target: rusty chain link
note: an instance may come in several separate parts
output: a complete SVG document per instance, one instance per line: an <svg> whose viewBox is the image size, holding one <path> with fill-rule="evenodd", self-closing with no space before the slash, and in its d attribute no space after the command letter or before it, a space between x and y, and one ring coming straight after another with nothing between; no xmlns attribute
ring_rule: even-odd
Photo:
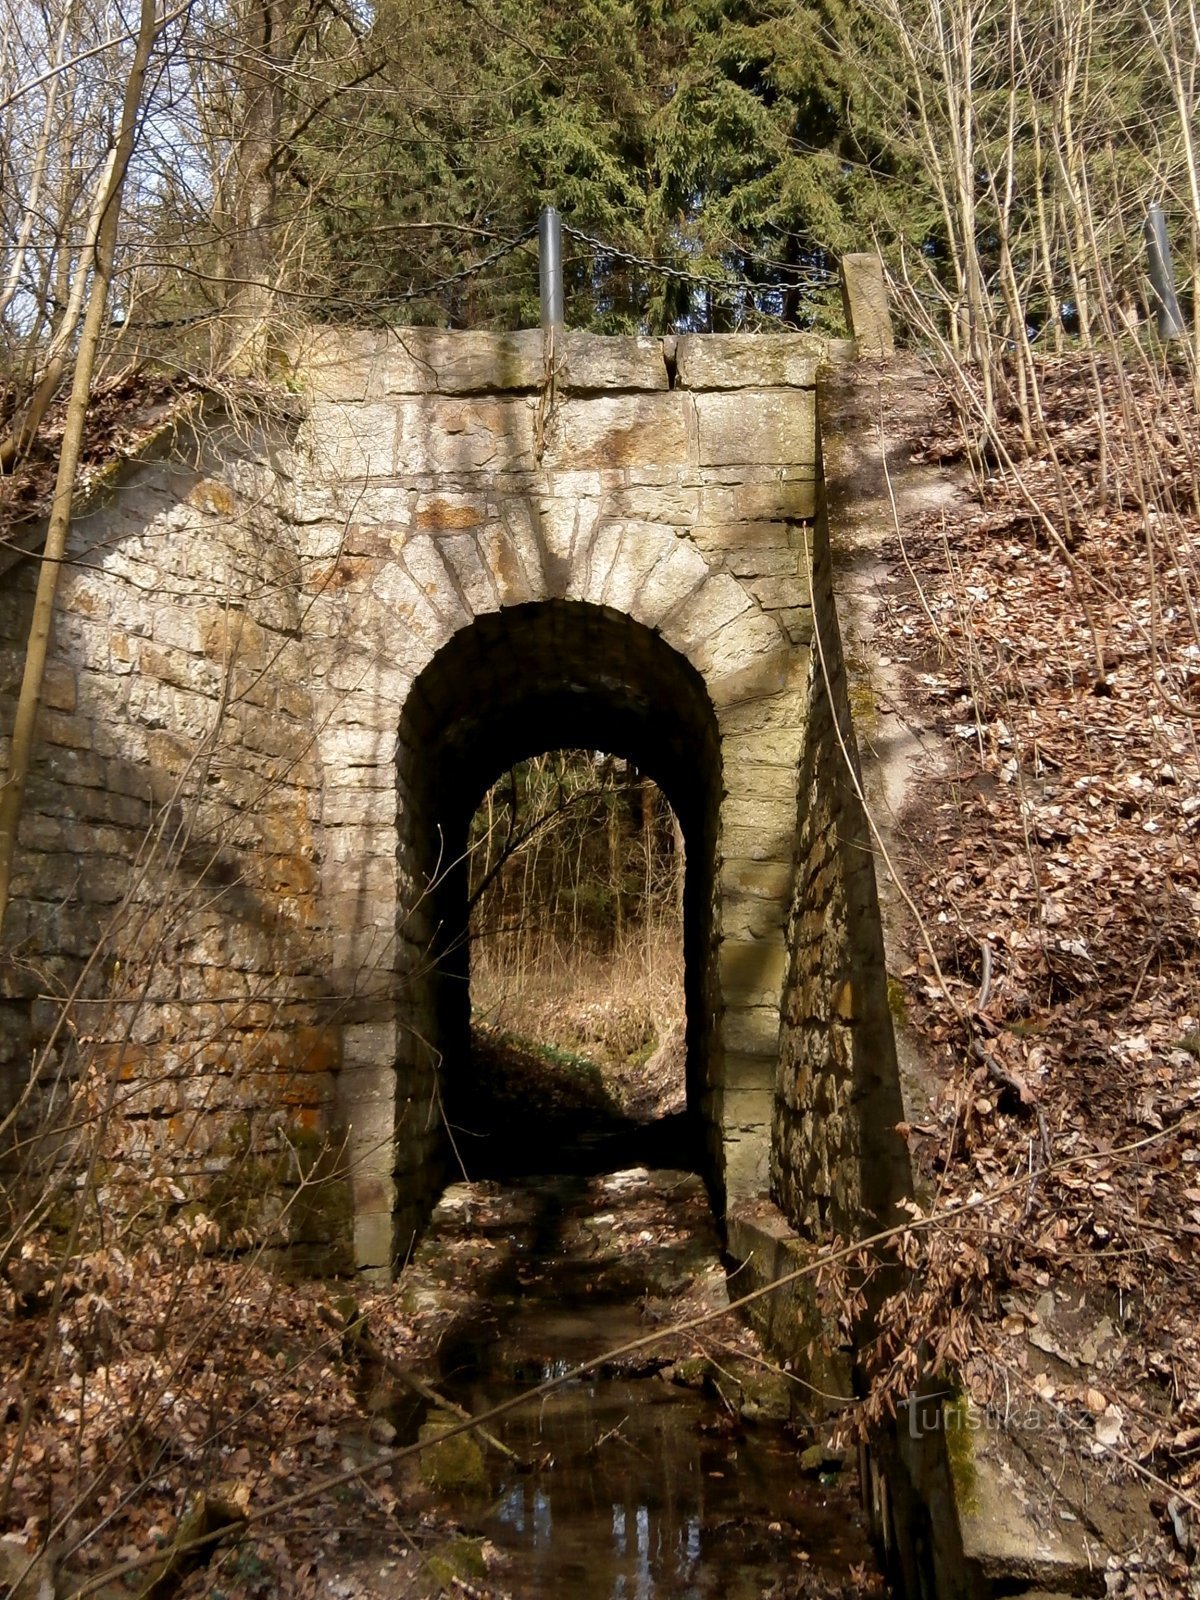
<svg viewBox="0 0 1200 1600"><path fill-rule="evenodd" d="M781 266L779 270L797 274L796 280L788 282L771 282L732 275L717 277L647 258L605 243L564 220L561 225L563 233L603 255L644 272L700 287L718 290L748 290L754 292L786 292L791 289L815 289L829 286L837 282L837 275L825 269L813 268L801 269Z"/></svg>

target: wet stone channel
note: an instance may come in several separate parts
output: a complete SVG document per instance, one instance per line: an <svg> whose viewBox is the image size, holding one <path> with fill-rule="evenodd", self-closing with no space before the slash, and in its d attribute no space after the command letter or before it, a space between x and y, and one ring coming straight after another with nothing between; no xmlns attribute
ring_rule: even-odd
<svg viewBox="0 0 1200 1600"><path fill-rule="evenodd" d="M410 1467L403 1495L424 1517L423 1580L405 1593L455 1593L529 1600L677 1600L882 1596L885 1592L866 1536L854 1470L805 1421L804 1390L765 1360L753 1334L731 1313L689 1333L673 1334L671 1325L726 1305L729 1293L705 1188L693 1173L636 1168L602 1176L552 1176L456 1185L448 1189L399 1285L406 1313L418 1330L421 1378L449 1402L478 1416L508 1398L659 1329L654 1341L495 1420L496 1445L469 1434L438 1440L454 1417L419 1397L382 1384L379 1395L400 1441L420 1437L429 1445Z"/></svg>

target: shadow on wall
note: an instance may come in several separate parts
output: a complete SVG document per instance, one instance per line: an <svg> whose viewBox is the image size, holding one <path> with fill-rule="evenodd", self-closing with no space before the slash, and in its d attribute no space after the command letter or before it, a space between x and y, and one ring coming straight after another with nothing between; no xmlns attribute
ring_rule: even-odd
<svg viewBox="0 0 1200 1600"><path fill-rule="evenodd" d="M105 1173L104 1202L111 1216L136 1213L155 1185L217 1207L222 1221L265 1225L273 1241L294 1245L296 1265L345 1267L350 1232L333 1184L324 1188L330 1205L288 1209L297 1182L329 1161L341 1030L319 910L320 807L311 697L299 641L296 556L281 533L266 438L212 419L201 435L182 428L172 439L170 457L127 467L118 492L76 518L62 581L34 766L27 789L0 984L10 1044L0 1099L13 1103L28 1084L31 1061L40 1074L15 1133L80 1166L95 1142ZM6 693L15 688L37 564L28 560L9 577L0 605ZM58 1122L74 1128L66 1146L45 1138ZM86 1108L111 1098L111 1113L101 1120Z"/></svg>

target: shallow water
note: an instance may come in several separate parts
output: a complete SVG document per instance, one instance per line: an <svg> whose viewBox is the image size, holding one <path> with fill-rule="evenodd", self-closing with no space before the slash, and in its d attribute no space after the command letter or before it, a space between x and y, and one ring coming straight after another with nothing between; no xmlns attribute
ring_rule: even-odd
<svg viewBox="0 0 1200 1600"><path fill-rule="evenodd" d="M798 1465L803 1442L778 1423L744 1422L737 1413L740 1390L734 1371L702 1391L679 1384L677 1362L696 1348L665 1331L676 1316L724 1304L725 1289L712 1222L700 1181L687 1174L637 1171L603 1178L530 1179L517 1186L457 1186L435 1217L427 1260L438 1261L452 1291L463 1295L468 1259L482 1270L487 1293L466 1300L441 1342L439 1388L475 1413L663 1324L662 1345L565 1387L506 1416L496 1429L521 1460L520 1467L488 1452L491 1500L453 1508L464 1531L488 1539L501 1555L489 1592L527 1600L668 1600L882 1594L850 1473L805 1476ZM718 1331L703 1348L716 1361L755 1371L747 1334L734 1330L738 1349L729 1356Z"/></svg>
<svg viewBox="0 0 1200 1600"><path fill-rule="evenodd" d="M711 1400L653 1379L606 1379L572 1386L535 1413L515 1419L505 1430L505 1441L520 1452L551 1459L537 1474L500 1473L498 1501L478 1525L509 1557L502 1581L512 1594L534 1597L568 1595L585 1600L649 1600L653 1597L754 1599L800 1566L818 1567L846 1578L852 1565L870 1559L843 1492L834 1497L810 1480L797 1480L796 1447L775 1428L758 1426L735 1438L701 1431L721 1420Z"/></svg>

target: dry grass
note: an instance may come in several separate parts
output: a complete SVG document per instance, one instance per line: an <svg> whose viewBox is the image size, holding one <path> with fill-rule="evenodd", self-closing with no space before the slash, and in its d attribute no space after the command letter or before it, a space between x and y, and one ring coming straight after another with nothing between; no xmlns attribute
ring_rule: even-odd
<svg viewBox="0 0 1200 1600"><path fill-rule="evenodd" d="M607 952L581 942L567 946L550 937L522 942L521 959L514 962L502 938L478 938L473 945L471 990L474 1015L480 1023L534 1042L585 1056L600 1069L606 1086L625 1114L643 1118L662 1116L684 1109L684 1008L682 939L678 920L664 915L647 927L628 927Z"/></svg>

